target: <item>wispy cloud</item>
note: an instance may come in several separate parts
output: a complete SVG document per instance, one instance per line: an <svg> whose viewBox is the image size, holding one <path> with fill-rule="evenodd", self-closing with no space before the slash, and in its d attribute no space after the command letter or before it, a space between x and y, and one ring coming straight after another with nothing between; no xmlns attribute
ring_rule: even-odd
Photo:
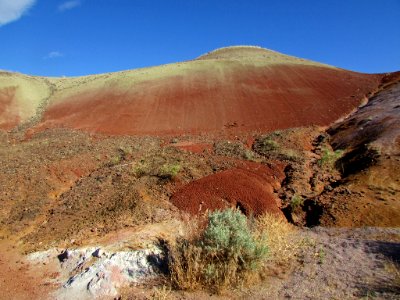
<svg viewBox="0 0 400 300"><path fill-rule="evenodd" d="M25 13L35 4L36 0L0 0L0 26L4 25L11 22L18 20Z"/></svg>
<svg viewBox="0 0 400 300"><path fill-rule="evenodd" d="M52 59L59 58L64 56L64 54L58 51L51 51L53 52L49 52L44 58L45 59Z"/></svg>
<svg viewBox="0 0 400 300"><path fill-rule="evenodd" d="M81 5L81 1L79 0L74 0L70 1L67 1L63 3L58 6L58 11L63 12L67 10L70 10L77 7Z"/></svg>

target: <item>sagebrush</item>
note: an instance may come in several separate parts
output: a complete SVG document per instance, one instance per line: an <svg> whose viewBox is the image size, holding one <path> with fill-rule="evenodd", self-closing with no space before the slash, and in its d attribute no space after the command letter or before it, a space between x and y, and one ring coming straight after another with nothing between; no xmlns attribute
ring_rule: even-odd
<svg viewBox="0 0 400 300"><path fill-rule="evenodd" d="M204 231L199 233L191 239L184 239L177 241L175 245L170 249L169 256L169 265L171 280L174 286L181 289L187 289L192 290L200 288L207 288L211 290L218 291L225 287L236 285L242 283L250 273L256 271L261 267L262 261L267 257L268 249L265 236L257 234L250 229L247 218L239 210L232 209L221 211L216 211L209 214L206 227Z"/></svg>

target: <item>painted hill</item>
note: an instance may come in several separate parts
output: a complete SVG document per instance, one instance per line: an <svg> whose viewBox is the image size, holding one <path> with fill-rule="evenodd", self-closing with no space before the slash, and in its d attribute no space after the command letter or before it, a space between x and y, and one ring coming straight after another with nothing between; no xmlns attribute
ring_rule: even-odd
<svg viewBox="0 0 400 300"><path fill-rule="evenodd" d="M18 125L28 122L26 126L31 127L34 132L55 127L64 127L115 135L135 134L140 135L151 135L197 133L215 133L226 132L234 128L235 131L264 131L316 124L325 126L346 115L359 106L367 94L376 89L383 75L361 74L285 55L259 47L235 46L216 50L191 61L135 70L73 78L52 78L36 77L4 72L0 73L0 128L9 130Z"/></svg>
<svg viewBox="0 0 400 300"><path fill-rule="evenodd" d="M158 277L168 266L163 263L172 252L167 252L169 245L188 241L189 256L197 264L197 249L192 253L190 242L201 234L207 211L232 207L247 215L258 236L265 231L267 239L259 240L269 248L268 260L262 262L262 274L254 273L245 289L225 289L223 297L230 298L281 299L290 297L319 299L374 296L380 299L397 299L399 294L400 208L400 73L368 75L348 71L256 47L241 46L218 49L191 61L144 69L74 78L44 78L0 71L0 130L0 160L0 289L4 299L54 299L133 298L140 294L146 299L166 295L170 298L209 298L209 291L203 293L175 291L175 285L168 285L168 274ZM160 273L148 272L161 266Z"/></svg>

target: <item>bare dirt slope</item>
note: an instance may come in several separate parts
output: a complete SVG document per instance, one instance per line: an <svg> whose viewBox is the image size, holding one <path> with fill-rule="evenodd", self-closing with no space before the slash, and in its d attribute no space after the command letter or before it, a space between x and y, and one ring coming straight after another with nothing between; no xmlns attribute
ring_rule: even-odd
<svg viewBox="0 0 400 300"><path fill-rule="evenodd" d="M337 167L341 170L342 176L340 188L346 187L347 192L341 193L334 189L321 196L321 201L326 203L327 210L322 222L326 225L335 224L339 226L360 226L364 225L377 226L400 226L400 174L399 170L400 166L400 74L397 74L390 85L382 87L381 91L374 95L367 104L344 121L334 125L328 131L331 136L331 143L335 149L345 149L345 154L337 163Z"/></svg>

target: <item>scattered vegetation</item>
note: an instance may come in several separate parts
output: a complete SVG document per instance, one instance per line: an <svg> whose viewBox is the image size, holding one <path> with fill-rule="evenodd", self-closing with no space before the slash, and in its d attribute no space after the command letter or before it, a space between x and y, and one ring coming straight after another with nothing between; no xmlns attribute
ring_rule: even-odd
<svg viewBox="0 0 400 300"><path fill-rule="evenodd" d="M392 275L393 279L393 285L400 287L400 267L399 263L391 259L389 259L384 265L384 269L390 274Z"/></svg>
<svg viewBox="0 0 400 300"><path fill-rule="evenodd" d="M119 164L122 160L121 156L119 155L115 155L111 157L109 163L110 166L113 166Z"/></svg>
<svg viewBox="0 0 400 300"><path fill-rule="evenodd" d="M243 158L247 160L255 160L255 153L252 151L248 149L245 149L245 150L243 154Z"/></svg>
<svg viewBox="0 0 400 300"><path fill-rule="evenodd" d="M146 156L145 156L133 165L133 171L135 176L139 178L145 176L153 176L157 177L161 179L172 179L178 175L182 168L181 158L175 153L165 152L162 151L154 153L150 153Z"/></svg>
<svg viewBox="0 0 400 300"><path fill-rule="evenodd" d="M136 149L135 149L128 145L120 145L112 155L107 163L108 166L114 166L118 165L124 161L125 161L130 158L131 158L133 153ZM100 161L101 161L101 156L97 155L96 159Z"/></svg>
<svg viewBox="0 0 400 300"><path fill-rule="evenodd" d="M256 141L253 147L254 151L259 154L263 156L275 159L290 161L295 162L301 162L302 158L301 154L296 150L286 146L280 144L285 140L285 133L281 131L276 131L267 135L259 137Z"/></svg>
<svg viewBox="0 0 400 300"><path fill-rule="evenodd" d="M236 142L230 141L219 141L214 144L214 149L216 154L219 155L227 156L231 157L235 157L248 160L253 160L255 159L257 155L251 150L247 148L243 144L243 143L235 141Z"/></svg>
<svg viewBox="0 0 400 300"><path fill-rule="evenodd" d="M154 291L150 299L153 300L166 300L171 299L171 292L172 292L170 287L163 285L162 287L154 289Z"/></svg>

